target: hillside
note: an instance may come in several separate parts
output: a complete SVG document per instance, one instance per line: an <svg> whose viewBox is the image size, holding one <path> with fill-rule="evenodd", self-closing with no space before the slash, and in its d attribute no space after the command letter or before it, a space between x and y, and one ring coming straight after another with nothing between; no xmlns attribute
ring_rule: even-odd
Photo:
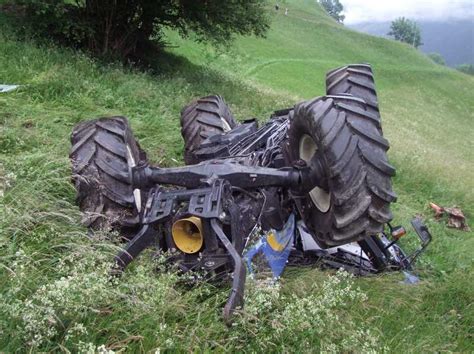
<svg viewBox="0 0 474 354"><path fill-rule="evenodd" d="M390 157L398 168L404 168L415 159L419 161L415 169L404 172L421 183L428 176L436 176L436 180L443 180L447 182L433 198L454 198L448 204L465 197L470 201L474 200L474 170L469 168L472 162L473 112L473 79L453 70L435 65L427 58L408 45L351 31L333 21L309 1L289 2L289 16L284 16L283 12L276 13L268 39L240 39L230 51L220 54L208 47L198 46L174 37L171 43L180 47L173 51L197 64L203 62L220 72L231 73L235 77L251 82L256 88L267 90L289 98L285 102L301 100L324 94L325 74L329 69L349 63L366 62L373 64L375 74L385 133L392 145ZM458 192L460 180L466 184L467 195ZM452 173L453 169L458 171L455 177ZM447 194L444 188L452 188ZM446 117L451 117L447 125Z"/></svg>
<svg viewBox="0 0 474 354"><path fill-rule="evenodd" d="M441 54L445 60L447 65L453 67L463 64L474 62L474 28L472 20L453 20L449 21L416 21L421 30L422 44L419 49L426 54L435 52ZM389 31L391 22L372 22L370 23L360 23L349 26L349 27L364 33L385 37Z"/></svg>
<svg viewBox="0 0 474 354"><path fill-rule="evenodd" d="M159 350L278 351L369 351L415 352L434 351L472 351L474 275L474 233L454 230L433 220L428 201L446 206L459 205L474 226L474 78L437 65L407 45L356 32L335 23L310 0L287 0L288 16L269 8L274 20L266 39L240 38L229 48L217 49L179 38L175 33L167 33L171 47L166 57L157 59L155 70L140 72L117 65L105 65L80 54L51 45L19 40L8 28L8 22L0 15L0 82L23 85L17 90L0 96L0 294L3 305L0 309L0 352L75 351L95 350L102 345L115 351L144 352ZM281 289L249 284L247 307L233 328L224 326L219 315L229 289L207 284L191 289L178 283L174 273L156 273L156 262L145 254L119 279L108 280L109 262L117 248L104 234L99 244L88 238L75 203L68 158L70 131L77 122L102 115L128 115L136 136L154 163L165 167L182 163L182 142L179 131L179 109L194 98L211 93L221 93L239 119L255 116L265 120L272 111L324 93L325 71L355 61L373 64L382 114L384 134L391 143L389 158L397 169L393 187L400 197L394 206L395 222L407 226L413 214L422 214L436 239L417 264L422 283L412 286L399 283L404 277L398 273L353 280L353 286L317 269L287 269L281 281ZM416 246L412 232L403 243L409 248Z"/></svg>

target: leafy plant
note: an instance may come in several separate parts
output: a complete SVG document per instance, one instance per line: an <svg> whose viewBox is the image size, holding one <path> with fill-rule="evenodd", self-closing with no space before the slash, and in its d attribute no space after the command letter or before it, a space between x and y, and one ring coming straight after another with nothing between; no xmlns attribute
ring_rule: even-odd
<svg viewBox="0 0 474 354"><path fill-rule="evenodd" d="M440 65L446 66L446 63L443 57L438 53L429 53L428 56L432 61Z"/></svg>
<svg viewBox="0 0 474 354"><path fill-rule="evenodd" d="M463 64L456 67L457 70L469 75L474 75L474 65L472 64Z"/></svg>

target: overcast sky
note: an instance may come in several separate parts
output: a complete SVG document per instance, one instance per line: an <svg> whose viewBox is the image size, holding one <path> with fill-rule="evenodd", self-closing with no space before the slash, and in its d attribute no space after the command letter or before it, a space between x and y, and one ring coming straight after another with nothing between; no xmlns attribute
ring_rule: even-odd
<svg viewBox="0 0 474 354"><path fill-rule="evenodd" d="M379 22L390 21L398 17L403 16L417 20L427 20L468 19L472 20L474 25L474 0L372 0L340 0L344 7L344 13L346 17L344 22L348 25L363 22Z"/></svg>

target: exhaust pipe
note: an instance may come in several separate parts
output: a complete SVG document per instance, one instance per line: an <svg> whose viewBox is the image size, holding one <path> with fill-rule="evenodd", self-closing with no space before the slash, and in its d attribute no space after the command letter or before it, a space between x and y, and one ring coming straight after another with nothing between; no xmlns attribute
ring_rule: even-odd
<svg viewBox="0 0 474 354"><path fill-rule="evenodd" d="M190 216L192 217L177 220L172 227L172 237L175 244L178 249L183 252L187 254L193 254L199 251L202 247L204 242L204 238L202 230L202 223L200 218L194 216Z"/></svg>

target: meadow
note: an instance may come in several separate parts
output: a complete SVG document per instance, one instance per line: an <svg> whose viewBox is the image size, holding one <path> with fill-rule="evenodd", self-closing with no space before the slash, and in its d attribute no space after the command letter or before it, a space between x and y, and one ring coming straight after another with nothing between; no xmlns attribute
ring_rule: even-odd
<svg viewBox="0 0 474 354"><path fill-rule="evenodd" d="M272 26L266 38L240 38L228 48L216 48L180 38L174 32L167 33L171 47L146 70L133 69L119 64L101 63L85 54L28 39L19 39L10 29L11 23L0 14L0 82L21 85L16 91L0 94L0 337L0 352L60 351L65 352L143 352L171 350L186 351L215 350L219 351L436 352L442 351L473 352L474 233L450 229L434 219L428 203L461 207L472 227L474 223L474 78L437 64L408 45L351 31L329 19L312 1L288 0L289 15L272 10ZM70 131L77 122L100 116L127 115L136 137L154 165L167 166L181 165L183 144L179 130L180 109L194 98L217 92L224 97L239 120L254 116L263 121L274 111L325 93L325 71L342 65L359 62L373 64L385 136L390 142L389 159L398 170L393 182L399 201L393 205L394 223L408 226L412 216L420 215L429 227L435 239L417 264L416 272L422 281L415 285L402 284L403 274L395 273L366 278L352 278L343 273L309 268L288 268L278 285L250 281L246 292L247 305L229 329L220 318L229 288L205 284L189 289L180 285L179 276L172 272L155 272L161 261L150 257L151 251L141 256L121 278L110 280L107 272L118 246L109 240L114 236L104 231L92 238L80 224L81 216L75 203L68 156ZM402 241L407 250L417 246L413 231Z"/></svg>

